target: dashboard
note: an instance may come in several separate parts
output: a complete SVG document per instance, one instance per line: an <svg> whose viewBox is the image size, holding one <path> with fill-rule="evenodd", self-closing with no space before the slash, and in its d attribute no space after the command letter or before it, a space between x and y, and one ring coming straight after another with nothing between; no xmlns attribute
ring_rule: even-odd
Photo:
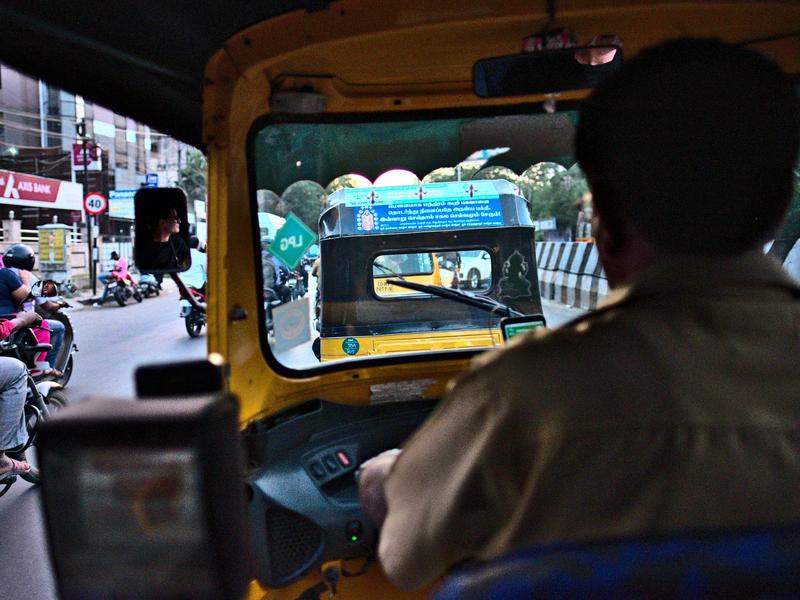
<svg viewBox="0 0 800 600"><path fill-rule="evenodd" d="M249 529L255 578L268 587L281 587L301 578L312 569L330 560L374 557L378 532L361 509L354 472L364 461L385 450L399 446L428 417L436 402L425 400L361 406L340 405L323 401L307 402L264 423L256 423L245 435L251 466L247 479Z"/></svg>

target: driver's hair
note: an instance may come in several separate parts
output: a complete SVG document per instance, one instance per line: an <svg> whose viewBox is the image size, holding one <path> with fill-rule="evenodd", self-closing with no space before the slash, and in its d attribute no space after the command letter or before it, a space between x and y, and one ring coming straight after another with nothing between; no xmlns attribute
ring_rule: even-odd
<svg viewBox="0 0 800 600"><path fill-rule="evenodd" d="M753 51L711 39L681 39L646 49L598 88L582 107L575 145L576 156L592 188L594 207L613 236L623 234L625 221L633 224L658 250L681 255L734 254L754 247L771 237L780 224L791 197L794 165L797 159L800 122L797 93L791 81L773 61Z"/></svg>

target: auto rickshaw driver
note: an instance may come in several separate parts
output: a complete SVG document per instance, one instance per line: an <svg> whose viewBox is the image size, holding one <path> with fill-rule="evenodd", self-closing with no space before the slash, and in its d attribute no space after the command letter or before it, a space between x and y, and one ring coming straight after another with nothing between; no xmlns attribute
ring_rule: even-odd
<svg viewBox="0 0 800 600"><path fill-rule="evenodd" d="M726 527L790 523L800 518L800 446L796 434L800 376L795 364L800 347L796 327L800 314L800 288L758 248L776 230L787 207L798 150L798 102L794 86L773 62L747 49L711 40L680 40L644 51L583 105L575 152L594 192L595 238L609 282L618 289L607 306L552 333L522 336L503 351L483 354L399 455L383 454L363 465L359 490L366 510L381 527L379 554L385 573L401 588L421 588L462 558L488 558L529 544Z"/></svg>

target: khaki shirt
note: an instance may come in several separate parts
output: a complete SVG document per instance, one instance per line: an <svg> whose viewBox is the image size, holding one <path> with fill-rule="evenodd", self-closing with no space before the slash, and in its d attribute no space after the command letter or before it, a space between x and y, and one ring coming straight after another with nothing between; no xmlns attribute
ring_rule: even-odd
<svg viewBox="0 0 800 600"><path fill-rule="evenodd" d="M753 252L739 257L677 260L650 270L595 313L551 332L532 332L502 350L479 355L472 370L458 381L433 415L409 441L386 482L388 515L381 533L379 552L385 571L398 586L411 589L432 581L451 564L468 557L486 558L527 545L563 540L582 540L706 527L769 524L800 520L800 289L770 258Z"/></svg>

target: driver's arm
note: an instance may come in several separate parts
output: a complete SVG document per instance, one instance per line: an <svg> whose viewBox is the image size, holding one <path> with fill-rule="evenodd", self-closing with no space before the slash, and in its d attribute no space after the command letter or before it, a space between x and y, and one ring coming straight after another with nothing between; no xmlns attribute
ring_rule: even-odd
<svg viewBox="0 0 800 600"><path fill-rule="evenodd" d="M25 302L28 297L30 293L30 288L23 283L10 293L12 299L17 305L21 305Z"/></svg>
<svg viewBox="0 0 800 600"><path fill-rule="evenodd" d="M384 488L388 511L380 533L379 556L385 572L395 584L404 589L416 589L432 582L454 564L464 559L481 555L508 517L508 482L503 464L508 462L511 443L503 438L502 419L494 413L494 394L491 383L483 376L471 373L460 381L438 409L409 441L390 469Z"/></svg>

